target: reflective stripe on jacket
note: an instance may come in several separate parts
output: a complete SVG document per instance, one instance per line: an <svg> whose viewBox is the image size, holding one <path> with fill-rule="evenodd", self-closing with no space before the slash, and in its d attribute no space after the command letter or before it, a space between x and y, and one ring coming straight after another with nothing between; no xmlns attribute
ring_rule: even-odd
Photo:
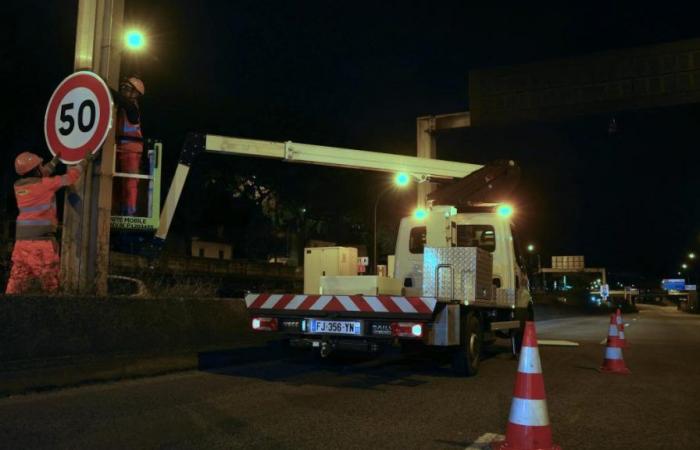
<svg viewBox="0 0 700 450"><path fill-rule="evenodd" d="M14 186L15 195L19 211L16 223L16 240L45 240L54 238L58 221L57 216L55 192L62 187L72 185L78 180L82 172L82 166L78 165L69 168L65 175L39 178L35 177L19 179Z"/></svg>
<svg viewBox="0 0 700 450"><path fill-rule="evenodd" d="M143 148L143 136L140 121L135 123L130 122L125 110L121 109L118 114L117 133L117 145L119 151L132 152L142 152Z"/></svg>

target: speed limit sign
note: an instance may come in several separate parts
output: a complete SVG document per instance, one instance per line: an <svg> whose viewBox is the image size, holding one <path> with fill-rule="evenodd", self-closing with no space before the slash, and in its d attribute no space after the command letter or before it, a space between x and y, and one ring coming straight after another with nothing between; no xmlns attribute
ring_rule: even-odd
<svg viewBox="0 0 700 450"><path fill-rule="evenodd" d="M81 161L90 153L96 153L102 146L112 125L112 99L108 86L99 76L89 71L81 71L72 74L63 80L55 90L51 97L45 113L44 130L47 145L53 155L58 155L65 164L73 164Z"/></svg>

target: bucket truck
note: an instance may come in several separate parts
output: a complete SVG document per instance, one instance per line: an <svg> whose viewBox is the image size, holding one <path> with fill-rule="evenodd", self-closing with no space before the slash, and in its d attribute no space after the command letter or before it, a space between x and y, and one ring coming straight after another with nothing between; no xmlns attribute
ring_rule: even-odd
<svg viewBox="0 0 700 450"><path fill-rule="evenodd" d="M512 209L501 202L517 181L520 171L513 161L502 161L484 166L425 158L287 142L275 142L191 133L187 136L180 161L162 211L157 240L165 239L190 167L198 153L209 152L249 157L271 158L290 163L303 163L374 171L407 173L419 181L444 183L429 195L427 213L422 217L406 217L401 221L396 244L393 282L389 283L383 277L351 276L321 276L319 292L277 294L253 293L246 296L245 301L251 317L250 325L254 331L283 333L289 337L290 345L318 351L324 357L336 350L380 351L386 346L420 344L450 353L455 372L471 376L478 371L482 349L497 336L510 339L514 354L518 351L525 321L533 318L532 303L526 274L511 224Z"/></svg>

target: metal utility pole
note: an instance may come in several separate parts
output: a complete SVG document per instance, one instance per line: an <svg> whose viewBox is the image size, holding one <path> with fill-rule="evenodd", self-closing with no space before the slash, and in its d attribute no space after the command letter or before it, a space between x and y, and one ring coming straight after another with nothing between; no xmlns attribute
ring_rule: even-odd
<svg viewBox="0 0 700 450"><path fill-rule="evenodd" d="M112 197L112 186L115 157L115 132L113 127L104 143L100 156L89 168L78 184L66 194L63 225L61 260L61 280L64 291L70 293L106 295L109 259L109 239ZM121 53L120 37L123 33L124 0L79 0L74 66L75 70L90 70L100 75L111 88L118 88Z"/></svg>

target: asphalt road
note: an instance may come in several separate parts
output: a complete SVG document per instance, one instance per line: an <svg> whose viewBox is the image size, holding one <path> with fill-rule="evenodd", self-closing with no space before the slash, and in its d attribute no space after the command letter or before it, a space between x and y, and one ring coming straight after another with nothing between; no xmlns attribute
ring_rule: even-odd
<svg viewBox="0 0 700 450"><path fill-rule="evenodd" d="M339 448L463 449L486 433L505 433L517 364L508 354L505 340L483 363L480 374L474 378L455 378L446 367L418 358L376 362L346 359L327 364L282 356L277 349L260 348L260 361L213 372L198 371L0 399L0 448L120 448L219 448L274 449ZM606 316L558 319L539 322L537 326L540 339L570 339L581 344L577 347L540 347L554 441L566 449L621 449L700 448L700 316L685 315L670 308L643 306L639 314L625 316L630 347L623 354L632 374L628 376L601 374L596 370L602 361L604 348L600 343L608 330Z"/></svg>

